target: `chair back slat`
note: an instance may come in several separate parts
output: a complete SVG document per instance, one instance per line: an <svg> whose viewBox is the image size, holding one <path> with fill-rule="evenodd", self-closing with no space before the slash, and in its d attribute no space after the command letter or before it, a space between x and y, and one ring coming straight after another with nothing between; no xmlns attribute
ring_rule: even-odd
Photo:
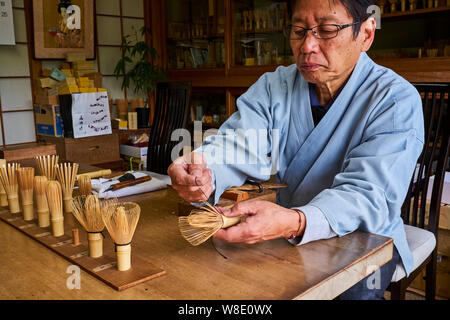
<svg viewBox="0 0 450 320"><path fill-rule="evenodd" d="M187 118L190 109L191 87L191 83L158 83L156 90L155 114L150 134L147 158L147 170L163 174L167 174L167 170L172 161L171 154L173 149L180 141L171 141L173 130L186 128L187 122Z"/></svg>
<svg viewBox="0 0 450 320"><path fill-rule="evenodd" d="M404 202L402 208L402 217L405 224L427 229L437 235L439 221L440 205L442 195L442 191L449 154L450 134L450 120L449 103L450 83L412 83L421 95L424 118L425 134L424 147L418 161ZM427 196L430 183L433 183L429 208L427 205ZM429 179L433 177L432 181Z"/></svg>

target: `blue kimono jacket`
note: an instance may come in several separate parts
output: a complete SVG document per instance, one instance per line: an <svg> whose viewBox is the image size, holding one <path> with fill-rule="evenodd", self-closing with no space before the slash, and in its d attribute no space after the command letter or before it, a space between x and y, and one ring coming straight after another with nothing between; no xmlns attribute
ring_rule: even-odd
<svg viewBox="0 0 450 320"><path fill-rule="evenodd" d="M280 67L274 72L265 74L237 100L237 111L221 127L217 135L207 138L197 152L203 153L215 177L215 203L226 188L242 185L248 177L263 180L269 179L271 174L276 173L277 180L289 186L278 193L278 204L288 208L297 208L308 214L323 214L333 232L339 236L360 230L391 237L400 255L407 274L411 272L413 265L413 258L408 246L400 211L418 158L423 148L424 130L421 97L412 85L392 71L373 62L366 53L362 53L353 72L337 98L315 128L313 122L308 85L295 65ZM258 133L256 138L247 132L249 128Z"/></svg>

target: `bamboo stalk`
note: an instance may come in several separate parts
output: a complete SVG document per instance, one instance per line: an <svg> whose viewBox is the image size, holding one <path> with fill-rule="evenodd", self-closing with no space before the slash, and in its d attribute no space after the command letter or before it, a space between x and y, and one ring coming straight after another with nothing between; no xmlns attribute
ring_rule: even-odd
<svg viewBox="0 0 450 320"><path fill-rule="evenodd" d="M22 167L17 169L18 180L19 184L23 210L23 217L25 221L32 221L34 218L34 211L33 206L34 202L33 200L34 178L34 173L35 171L33 167Z"/></svg>
<svg viewBox="0 0 450 320"><path fill-rule="evenodd" d="M21 212L18 194L19 187L16 172L17 169L20 168L20 164L14 163L9 163L0 168L0 178L7 194L8 205L11 213L13 214Z"/></svg>
<svg viewBox="0 0 450 320"><path fill-rule="evenodd" d="M46 194L48 202L49 209L51 216L51 220L52 230L53 236L58 237L64 235L64 221L63 210L61 184L57 181L50 181L47 187Z"/></svg>
<svg viewBox="0 0 450 320"><path fill-rule="evenodd" d="M110 174L113 172L109 169L103 169L105 170L100 170L92 172L85 173L79 174L78 174L76 178L77 182L79 180L81 176L87 176L91 178L92 179L102 177Z"/></svg>
<svg viewBox="0 0 450 320"><path fill-rule="evenodd" d="M46 227L50 226L50 217L48 204L47 199L46 192L48 181L46 176L35 176L34 181L35 192L36 204L36 209L38 217L38 223L39 227Z"/></svg>

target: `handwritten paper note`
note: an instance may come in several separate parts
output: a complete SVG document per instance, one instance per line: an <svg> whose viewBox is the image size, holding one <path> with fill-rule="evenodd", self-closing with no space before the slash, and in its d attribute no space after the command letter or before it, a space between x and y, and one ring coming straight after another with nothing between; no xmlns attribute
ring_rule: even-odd
<svg viewBox="0 0 450 320"><path fill-rule="evenodd" d="M13 19L12 4L11 0L0 0L0 45L15 45L15 41L14 24Z"/></svg>
<svg viewBox="0 0 450 320"><path fill-rule="evenodd" d="M96 93L88 93L72 94L72 115L74 138L81 138L85 137L103 135L112 133L111 120L107 92L98 92Z"/></svg>

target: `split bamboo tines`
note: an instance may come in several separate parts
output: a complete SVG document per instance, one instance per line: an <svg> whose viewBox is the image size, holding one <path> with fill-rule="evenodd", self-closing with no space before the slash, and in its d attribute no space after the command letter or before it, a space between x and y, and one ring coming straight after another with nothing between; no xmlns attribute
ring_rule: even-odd
<svg viewBox="0 0 450 320"><path fill-rule="evenodd" d="M50 226L50 217L47 199L46 192L47 187L48 183L48 180L46 176L35 176L34 179L35 196L37 213L38 217L38 223L39 227L46 227Z"/></svg>
<svg viewBox="0 0 450 320"><path fill-rule="evenodd" d="M21 212L18 194L19 188L18 184L18 180L16 172L17 169L20 168L20 164L14 163L8 163L7 165L3 165L0 169L0 178L7 194L7 198L10 211L12 214Z"/></svg>
<svg viewBox="0 0 450 320"><path fill-rule="evenodd" d="M81 175L78 180L78 184L80 195L85 196L91 195L92 193L92 188L91 179L90 177L86 175Z"/></svg>
<svg viewBox="0 0 450 320"><path fill-rule="evenodd" d="M6 191L0 178L0 206L3 207L7 207L8 205L8 203ZM6 164L6 160L4 159L0 159L0 167L5 166Z"/></svg>
<svg viewBox="0 0 450 320"><path fill-rule="evenodd" d="M49 181L47 186L46 193L51 219L52 230L53 236L58 237L64 235L64 224L63 207L61 186L59 182L52 180L54 181Z"/></svg>
<svg viewBox="0 0 450 320"><path fill-rule="evenodd" d="M114 205L105 206L102 210L102 218L109 233L115 244L117 263L117 267L119 271L125 271L131 269L131 243L140 215L140 208L138 204L130 202L127 202Z"/></svg>
<svg viewBox="0 0 450 320"><path fill-rule="evenodd" d="M59 160L59 156L57 155L48 155L44 156L38 156L34 159L36 159L36 163L39 170L39 175L44 176L46 176L49 181L54 180L55 180L56 175L55 166L58 164Z"/></svg>
<svg viewBox="0 0 450 320"><path fill-rule="evenodd" d="M56 166L57 179L61 184L62 191L64 196L64 212L68 213L72 213L72 196L76 177L79 165L76 163L61 163Z"/></svg>
<svg viewBox="0 0 450 320"><path fill-rule="evenodd" d="M34 202L33 199L34 179L35 169L32 167L22 167L17 169L18 181L20 189L21 198L23 211L23 219L26 221L30 221L34 219L34 211L33 206Z"/></svg>
<svg viewBox="0 0 450 320"><path fill-rule="evenodd" d="M89 195L87 196L83 196L75 197L72 202L72 213L86 231L88 234L89 256L93 258L101 257L103 254L103 238L102 231L104 230L105 226L102 216L101 208L106 206L117 204L117 199L103 200L99 200L98 195Z"/></svg>
<svg viewBox="0 0 450 320"><path fill-rule="evenodd" d="M179 217L178 221L180 232L184 239L185 239L194 246L199 245L207 240L217 232L218 230L227 228L236 224L244 220L246 216L227 217L220 213L217 209L205 201L206 207L199 207L191 211L191 213L187 216Z"/></svg>

